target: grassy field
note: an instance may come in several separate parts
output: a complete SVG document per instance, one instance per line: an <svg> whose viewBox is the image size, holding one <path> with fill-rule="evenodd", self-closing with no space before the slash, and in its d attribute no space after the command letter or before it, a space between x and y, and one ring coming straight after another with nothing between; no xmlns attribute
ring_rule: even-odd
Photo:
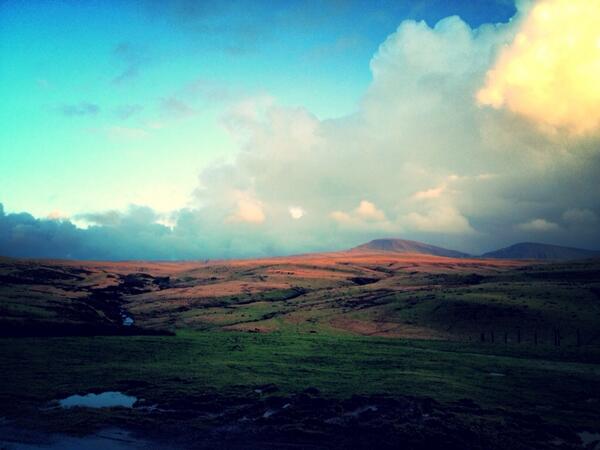
<svg viewBox="0 0 600 450"><path fill-rule="evenodd" d="M187 396L199 395L207 391L217 391L232 395L248 395L259 385L274 384L282 394L293 394L312 387L319 389L324 396L342 398L354 395L380 394L430 397L445 404L467 398L484 407L537 413L554 422L563 423L567 419L574 426L585 428L597 427L600 386L600 353L598 349L521 347L513 346L499 347L489 345L358 337L339 334L322 335L283 333L261 334L181 331L176 337L110 337L1 339L0 344L0 362L4 369L0 375L0 400L5 411L21 408L27 410L76 393L123 390L160 404L173 402Z"/></svg>
<svg viewBox="0 0 600 450"><path fill-rule="evenodd" d="M537 264L395 256L328 257L198 264L91 263L85 266L62 262L5 261L1 268L0 306L5 337L0 338L0 415L22 426L82 434L110 425L175 432L187 436L233 425L244 427L241 436L273 436L288 439L292 429L303 439L333 439L360 430L385 442L421 436L424 442L441 442L459 436L470 436L445 448L579 448L577 432L599 432L600 414L600 300L600 262ZM54 401L74 394L121 391L140 399L134 409L59 409ZM125 327L120 323L123 312L135 317L135 327ZM142 335L167 331L173 335Z"/></svg>

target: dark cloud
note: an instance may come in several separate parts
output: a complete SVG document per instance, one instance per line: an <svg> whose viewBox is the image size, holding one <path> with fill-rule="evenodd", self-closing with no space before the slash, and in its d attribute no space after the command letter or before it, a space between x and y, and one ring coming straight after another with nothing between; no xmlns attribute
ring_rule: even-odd
<svg viewBox="0 0 600 450"><path fill-rule="evenodd" d="M403 237L463 250L481 252L495 249L521 241L532 241L594 249L600 249L600 238L598 234L599 210L573 208L550 218L557 225L550 230L544 228L536 229L536 224L542 224L543 220L525 222L522 227L514 227L516 222L508 217L503 223L485 218L471 219L474 226L486 232L475 235L456 235L423 233L416 231L402 235L383 229L377 232L359 227L341 232L337 227L321 223L318 219L305 218L310 222L288 219L284 227L282 221L266 228L232 221L220 216L215 218L210 210L186 209L175 212L169 219L173 222L173 227L158 223L163 217L148 207L132 206L125 212L111 211L75 216L74 221L87 223L89 228L79 228L69 219L38 219L27 213L5 213L0 202L0 256L100 260L186 260L214 258L257 257L343 249L365 242L375 237Z"/></svg>
<svg viewBox="0 0 600 450"><path fill-rule="evenodd" d="M0 204L0 253L4 256L27 257L52 257L69 258L77 254L82 245L80 231L71 223L67 221L47 220L39 220L27 213L11 214L6 215Z"/></svg>
<svg viewBox="0 0 600 450"><path fill-rule="evenodd" d="M133 206L124 212L110 212L79 215L73 219L79 223L83 221L89 224L89 228L79 228L71 220L38 219L27 213L5 213L0 202L0 256L18 257L61 258L91 260L187 260L213 258L255 257L296 253L299 247L295 241L289 243L272 237L264 230L256 227L250 234L245 224L224 222L205 216L200 209L176 211L171 218L175 224L171 227L156 222L163 217L148 207ZM333 243L322 238L319 243L312 242L312 248L324 250Z"/></svg>
<svg viewBox="0 0 600 450"><path fill-rule="evenodd" d="M92 213L80 214L75 217L75 219L84 221L94 225L101 226L118 226L122 219L122 214L117 211L108 211L101 213Z"/></svg>
<svg viewBox="0 0 600 450"><path fill-rule="evenodd" d="M0 255L16 257L35 257L114 260L137 259L192 259L201 257L200 249L182 240L170 228L155 222L156 214L147 208L133 207L124 213L111 213L88 215L84 217L95 224L86 229L79 228L68 220L37 219L27 213L5 214L0 203Z"/></svg>
<svg viewBox="0 0 600 450"><path fill-rule="evenodd" d="M96 104L90 103L85 101L75 104L67 104L60 106L59 110L63 115L69 117L88 116L92 116L97 115L100 111L100 107Z"/></svg>

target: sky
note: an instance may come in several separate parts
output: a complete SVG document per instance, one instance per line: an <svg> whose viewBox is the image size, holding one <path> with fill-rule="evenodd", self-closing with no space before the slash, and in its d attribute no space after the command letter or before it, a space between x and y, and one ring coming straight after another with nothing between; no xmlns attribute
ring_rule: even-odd
<svg viewBox="0 0 600 450"><path fill-rule="evenodd" d="M586 0L394 1L238 1L218 2L134 0L128 1L0 1L0 255L100 259L190 259L252 257L344 249L378 237L402 237L479 253L525 240L600 249L600 83L599 2Z"/></svg>

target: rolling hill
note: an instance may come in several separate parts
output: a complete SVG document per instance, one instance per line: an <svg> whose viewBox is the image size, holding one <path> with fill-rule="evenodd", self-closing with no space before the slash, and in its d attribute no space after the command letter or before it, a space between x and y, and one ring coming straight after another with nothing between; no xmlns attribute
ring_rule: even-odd
<svg viewBox="0 0 600 450"><path fill-rule="evenodd" d="M440 448L464 450L464 436L473 436L479 448L560 448L544 445L556 436L578 443L577 431L597 428L598 412L595 393L600 391L599 278L600 260L559 262L436 256L417 253L452 251L408 241L379 240L353 251L241 260L160 262L144 261L73 261L0 258L0 367L12 368L0 372L0 410L11 422L0 422L0 448L15 441L11 423L37 423L90 434L109 423L140 431L172 424L163 436L182 438L180 448L215 448L223 442L222 430L234 423L240 448L256 437L278 444L293 435L296 448L353 448L353 432L361 422L374 431L363 448L398 448L380 443L399 441L398 433L418 437L414 449ZM62 409L59 399L116 391L138 399L132 408ZM314 436L333 445L314 447ZM206 446L197 447L198 435L206 436ZM461 442L450 446L448 440L460 435ZM148 443L134 448L165 448ZM536 408L542 398L546 409Z"/></svg>
<svg viewBox="0 0 600 450"><path fill-rule="evenodd" d="M511 246L485 253L479 257L483 258L504 259L553 260L571 260L595 258L600 258L600 251L546 244L525 242L515 244ZM428 255L455 258L468 258L473 256L466 253L415 241L391 238L377 239L350 249L349 252L374 253L384 252Z"/></svg>
<svg viewBox="0 0 600 450"><path fill-rule="evenodd" d="M596 251L538 243L520 243L494 251L483 254L482 257L486 258L509 259L528 259L551 260L571 260L593 258L600 257L600 252Z"/></svg>
<svg viewBox="0 0 600 450"><path fill-rule="evenodd" d="M466 253L435 246L420 242L408 240L389 238L391 239L376 239L351 249L354 252L378 252L382 251L400 253L408 253L459 258L469 257Z"/></svg>

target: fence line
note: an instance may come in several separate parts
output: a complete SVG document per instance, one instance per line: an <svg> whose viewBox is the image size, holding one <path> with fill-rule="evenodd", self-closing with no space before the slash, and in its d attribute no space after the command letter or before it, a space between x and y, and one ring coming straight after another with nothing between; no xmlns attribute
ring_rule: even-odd
<svg viewBox="0 0 600 450"><path fill-rule="evenodd" d="M479 341L482 343L488 343L495 344L502 343L506 345L511 344L529 344L538 345L551 344L559 348L563 344L573 344L579 347L586 344L584 341L584 337L580 329L576 329L565 333L560 328L544 329L538 329L536 328L528 330L517 327L510 330L486 329L479 332ZM590 344L593 339L590 335L587 344Z"/></svg>

